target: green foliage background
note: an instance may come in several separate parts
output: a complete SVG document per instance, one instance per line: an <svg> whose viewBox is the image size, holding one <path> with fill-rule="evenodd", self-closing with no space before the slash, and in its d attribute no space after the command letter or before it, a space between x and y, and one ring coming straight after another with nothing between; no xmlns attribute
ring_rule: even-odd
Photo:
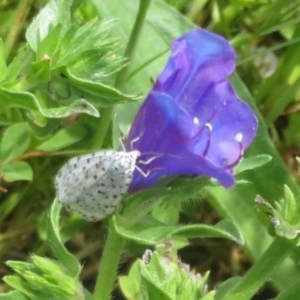
<svg viewBox="0 0 300 300"><path fill-rule="evenodd" d="M128 70L126 80L115 88L116 73L127 64L123 56L139 5L138 0L124 1L113 0L89 1L52 1L41 11L47 1L0 1L0 34L2 38L0 45L0 132L1 136L0 153L1 189L0 214L0 255L2 263L8 260L27 260L31 253L41 256L51 256L53 252L48 248L45 217L54 198L53 179L59 167L68 157L103 148L119 148L119 137L125 135L141 102L166 61L172 41L195 25L214 31L226 37L237 51L237 71L232 77L232 81L240 97L249 103L255 111L260 121L260 128L257 138L245 156L264 154L272 156L272 161L262 167L244 172L238 175L239 184L229 190L219 187L209 187L195 196L206 201L191 201L179 210L178 201L161 205L152 212L159 220L170 225L197 223L215 223L221 219L229 219L236 227L243 238L239 246L220 239L216 245L225 245L227 252L218 255L218 247L206 246L205 242L193 242L187 246L188 229L177 242L187 247L187 253L197 247L208 250L208 260L216 256L227 263L228 272L222 272L219 267L206 266L201 256L194 255L194 266L201 274L211 269L211 286L218 284L227 277L242 276L250 265L258 261L275 239L269 221L258 213L254 200L258 194L272 204L284 197L284 184L288 185L294 195L298 195L298 176L293 158L299 153L299 89L300 75L299 66L300 56L299 17L300 1L287 2L283 0L263 1L238 0L234 1L170 1L153 0L134 56ZM101 224L89 224L74 215L65 214L62 221L61 236L73 254L85 265L81 278L88 289L93 286L97 270L96 265L105 240L106 221ZM282 292L279 297L300 281L298 248L292 248L292 255L286 255L276 269L268 272L272 287L265 290L270 293ZM138 232L145 241L148 235L139 228L122 234L132 240L127 247L123 265L128 268L131 260L142 253L146 247L142 245ZM4 263L0 269L3 276L12 272ZM273 73L267 76L263 69L275 67ZM258 60L272 57L269 65ZM3 292L8 289L4 282L0 287ZM238 248L243 254L235 255ZM97 61L100 49L101 60Z"/></svg>

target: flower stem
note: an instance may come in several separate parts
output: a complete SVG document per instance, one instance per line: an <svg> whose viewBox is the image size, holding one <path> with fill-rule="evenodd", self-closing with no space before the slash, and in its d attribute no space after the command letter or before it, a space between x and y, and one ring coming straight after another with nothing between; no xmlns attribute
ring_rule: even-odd
<svg viewBox="0 0 300 300"><path fill-rule="evenodd" d="M115 84L115 88L120 88L126 80L127 73L130 66L131 61L134 56L140 35L142 30L143 24L145 20L146 14L152 0L140 0L138 13L134 24L125 50L124 57L128 60L128 64L124 68L120 70L116 76ZM99 133L94 139L92 147L96 149L103 145L106 136L110 126L110 124L114 110L114 106L101 110L101 115L99 123L99 129L100 127Z"/></svg>
<svg viewBox="0 0 300 300"><path fill-rule="evenodd" d="M118 74L116 78L115 87L119 88L123 84L126 79L127 73L130 66L130 63L135 53L138 42L142 29L143 24L145 20L146 14L151 2L151 0L140 0L139 6L139 10L131 33L129 39L125 52L124 56L129 62Z"/></svg>
<svg viewBox="0 0 300 300"><path fill-rule="evenodd" d="M101 149L104 143L106 135L107 135L110 125L113 113L113 106L111 107L105 108L101 110L101 113L98 126L99 129L92 142L91 148L94 150L98 150Z"/></svg>
<svg viewBox="0 0 300 300"><path fill-rule="evenodd" d="M98 272L98 276L94 292L94 300L106 300L110 299L110 295L114 285L115 279L120 258L125 241L123 237L119 236L113 229L108 231L108 238L106 242L101 261L99 265Z"/></svg>
<svg viewBox="0 0 300 300"><path fill-rule="evenodd" d="M243 276L240 282L227 294L225 298L229 300L245 300L252 299L253 296L259 289L269 278L270 275L288 255L293 248L291 241L281 237L276 237L275 239L259 260L257 260L250 270Z"/></svg>
<svg viewBox="0 0 300 300"><path fill-rule="evenodd" d="M13 22L13 26L11 26L6 39L4 39L5 43L5 46L4 44L6 58L8 58L12 57L12 50L14 49L24 25L27 16L30 10L33 1L31 0L25 0L19 2L18 6L15 10L15 14Z"/></svg>

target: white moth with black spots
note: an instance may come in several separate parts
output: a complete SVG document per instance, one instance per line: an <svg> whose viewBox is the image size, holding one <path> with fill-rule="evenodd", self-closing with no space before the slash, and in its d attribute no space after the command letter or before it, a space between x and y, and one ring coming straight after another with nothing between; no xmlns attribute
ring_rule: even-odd
<svg viewBox="0 0 300 300"><path fill-rule="evenodd" d="M136 161L141 155L139 151L119 151L109 150L107 151L101 151L72 158L60 169L55 178L55 185L57 200L70 210L78 213L87 220L92 221L100 220L113 213L122 198L126 193L131 182L136 165Z"/></svg>

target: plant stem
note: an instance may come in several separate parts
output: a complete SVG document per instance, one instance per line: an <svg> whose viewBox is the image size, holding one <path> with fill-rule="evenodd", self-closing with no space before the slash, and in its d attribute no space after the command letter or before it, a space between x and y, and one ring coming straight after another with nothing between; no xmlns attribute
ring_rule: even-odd
<svg viewBox="0 0 300 300"><path fill-rule="evenodd" d="M119 87L123 84L126 78L128 70L130 66L130 63L135 53L138 42L142 29L143 24L145 20L146 14L151 2L151 0L140 0L139 9L132 31L130 35L128 43L125 52L124 56L126 57L129 62L118 74L116 78L115 86L118 88Z"/></svg>
<svg viewBox="0 0 300 300"><path fill-rule="evenodd" d="M108 233L108 238L106 242L101 261L99 265L98 272L98 276L94 292L94 300L106 300L110 299L110 295L114 285L116 275L120 257L124 246L125 240L120 236L112 229Z"/></svg>
<svg viewBox="0 0 300 300"><path fill-rule="evenodd" d="M131 61L134 56L140 35L142 31L143 24L145 20L146 14L152 0L140 0L138 13L135 21L125 50L124 57L128 60L128 64L124 68L120 70L116 76L115 84L115 88L120 88L126 80L127 73L130 66ZM106 136L109 129L112 117L114 110L114 106L101 110L101 115L99 123L99 129L100 127L99 133L94 139L92 147L97 149L103 145Z"/></svg>
<svg viewBox="0 0 300 300"><path fill-rule="evenodd" d="M25 1L20 1L17 8L16 7L15 17L13 21L13 25L10 27L10 31L8 32L7 37L5 40L5 54L6 58L8 58L12 57L12 50L13 50L18 39L21 31L24 26L24 23L28 13L32 4L32 0L23 0Z"/></svg>
<svg viewBox="0 0 300 300"><path fill-rule="evenodd" d="M108 236L98 269L98 274L95 287L94 296L94 300L109 300L114 286L115 279L116 279L119 262L125 242L125 239L116 233L111 222L109 224ZM125 52L125 56L128 60L129 64L117 74L115 82L115 87L118 88L123 84L126 78L129 65L134 55L138 41L145 19L147 11L152 0L140 0L139 9ZM102 146L109 129L112 116L114 109L112 107L102 111L102 116L100 119L99 126L100 130L98 135L95 139L93 145L95 147L101 147Z"/></svg>
<svg viewBox="0 0 300 300"><path fill-rule="evenodd" d="M97 150L101 149L104 143L106 135L107 135L110 125L113 113L113 107L109 107L101 110L101 113L98 126L99 129L97 135L96 134L92 142L91 149L96 150Z"/></svg>
<svg viewBox="0 0 300 300"><path fill-rule="evenodd" d="M260 259L256 261L252 267L242 278L240 282L224 297L228 300L245 300L252 299L252 297L266 281L268 281L270 275L280 264L288 255L293 248L291 241L281 237L276 237L274 241L264 253Z"/></svg>
<svg viewBox="0 0 300 300"><path fill-rule="evenodd" d="M205 5L205 1L199 0L194 0L189 6L188 13L187 11L186 17L195 22L203 10L203 6Z"/></svg>

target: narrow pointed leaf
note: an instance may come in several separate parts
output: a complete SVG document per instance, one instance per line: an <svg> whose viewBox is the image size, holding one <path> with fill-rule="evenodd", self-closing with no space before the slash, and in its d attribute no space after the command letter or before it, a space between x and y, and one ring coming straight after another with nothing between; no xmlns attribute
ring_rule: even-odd
<svg viewBox="0 0 300 300"><path fill-rule="evenodd" d="M48 217L48 226L47 231L49 244L51 248L56 256L65 267L68 271L71 276L75 278L80 274L81 267L78 261L65 247L61 239L60 232L59 220L61 208L62 206L56 201L54 201L51 207L50 213Z"/></svg>

